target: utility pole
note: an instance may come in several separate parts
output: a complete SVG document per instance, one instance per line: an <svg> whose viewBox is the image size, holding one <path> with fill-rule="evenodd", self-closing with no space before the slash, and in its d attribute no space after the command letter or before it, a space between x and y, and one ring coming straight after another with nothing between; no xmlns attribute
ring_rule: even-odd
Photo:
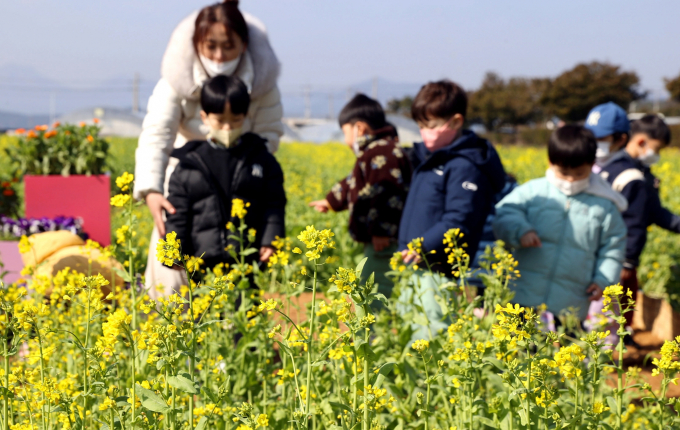
<svg viewBox="0 0 680 430"><path fill-rule="evenodd" d="M134 76L133 80L132 95L133 100L132 101L132 112L136 115L139 111L139 73L135 73Z"/></svg>
<svg viewBox="0 0 680 430"><path fill-rule="evenodd" d="M305 110L305 118L307 119L311 118L311 105L310 92L311 90L309 85L306 85L303 90L304 94Z"/></svg>
<svg viewBox="0 0 680 430"><path fill-rule="evenodd" d="M376 77L374 77L372 84L372 98L375 100L377 100L378 96L378 78Z"/></svg>

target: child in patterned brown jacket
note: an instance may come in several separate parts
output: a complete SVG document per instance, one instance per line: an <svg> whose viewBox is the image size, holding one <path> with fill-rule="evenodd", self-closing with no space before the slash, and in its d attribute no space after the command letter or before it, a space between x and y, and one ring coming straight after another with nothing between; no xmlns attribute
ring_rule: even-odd
<svg viewBox="0 0 680 430"><path fill-rule="evenodd" d="M339 121L346 143L356 154L357 160L350 175L334 185L324 200L311 202L310 206L320 212L350 210L349 231L354 240L364 244L364 255L368 259L363 269L364 279L374 272L378 291L389 297L392 285L385 275L389 269L389 260L397 248L398 229L411 178L412 171L409 159L397 144L397 139L395 127L386 122L384 111L378 102L362 94L357 94L340 112Z"/></svg>

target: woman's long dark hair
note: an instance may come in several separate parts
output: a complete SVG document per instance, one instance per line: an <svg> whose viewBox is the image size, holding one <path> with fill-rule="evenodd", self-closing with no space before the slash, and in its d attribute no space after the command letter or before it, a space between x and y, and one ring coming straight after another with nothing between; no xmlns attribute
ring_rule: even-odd
<svg viewBox="0 0 680 430"><path fill-rule="evenodd" d="M239 36L244 44L248 44L249 40L248 28L245 20L238 7L238 0L226 0L226 1L203 8L199 13L196 19L193 40L194 49L198 52L198 46L203 41L212 25L218 23L224 25L227 32L235 34Z"/></svg>

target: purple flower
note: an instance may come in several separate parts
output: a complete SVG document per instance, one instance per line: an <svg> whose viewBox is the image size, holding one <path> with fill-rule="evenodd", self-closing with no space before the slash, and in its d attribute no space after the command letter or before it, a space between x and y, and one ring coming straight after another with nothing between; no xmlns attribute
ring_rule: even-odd
<svg viewBox="0 0 680 430"><path fill-rule="evenodd" d="M76 234L82 233L82 218L77 218L60 216L53 218L25 218L13 219L0 214L0 231L5 234L12 235L18 237L49 231L66 230Z"/></svg>

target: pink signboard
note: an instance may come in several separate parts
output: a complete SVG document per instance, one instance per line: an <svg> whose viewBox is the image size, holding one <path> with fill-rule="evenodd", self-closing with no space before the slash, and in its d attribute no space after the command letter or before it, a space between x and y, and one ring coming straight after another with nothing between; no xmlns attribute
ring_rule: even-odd
<svg viewBox="0 0 680 430"><path fill-rule="evenodd" d="M27 218L55 217L59 216L80 217L83 221L83 230L88 234L89 238L105 246L110 245L111 231L110 198L110 177L106 175L95 175L91 176L79 175L73 175L66 177L56 175L44 176L34 176L28 175L24 177L25 187L25 214Z"/></svg>

